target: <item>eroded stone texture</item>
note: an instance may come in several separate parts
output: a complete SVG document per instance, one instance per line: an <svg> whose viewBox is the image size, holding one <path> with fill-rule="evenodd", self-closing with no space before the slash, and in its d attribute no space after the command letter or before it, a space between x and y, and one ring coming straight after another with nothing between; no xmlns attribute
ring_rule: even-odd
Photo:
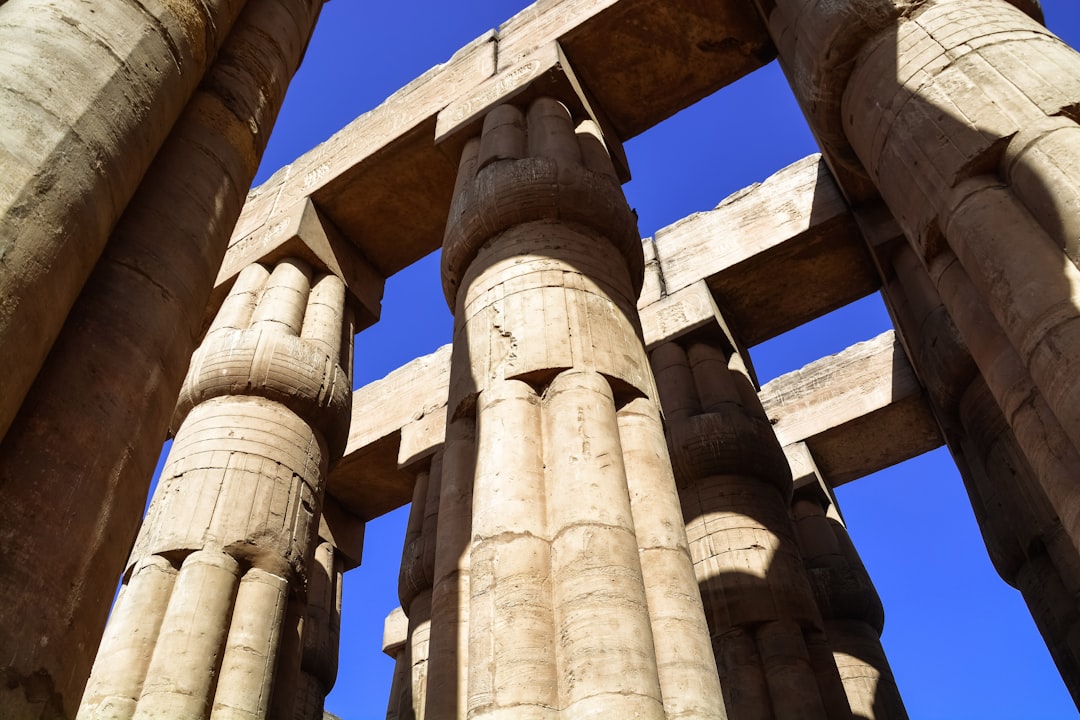
<svg viewBox="0 0 1080 720"><path fill-rule="evenodd" d="M805 572L788 511L792 476L740 356L715 342L686 340L687 347L672 341L654 349L651 356L667 420L683 512L728 714L731 718L850 718L831 656L815 651L821 645L824 626Z"/></svg>
<svg viewBox="0 0 1080 720"><path fill-rule="evenodd" d="M101 5L55 0L11 0L0 6L0 151L4 172L0 180L0 347L0 364L6 376L0 399L0 439L4 434L104 246L111 230L245 5L244 0L211 0L194 6L180 3L112 3Z"/></svg>
<svg viewBox="0 0 1080 720"><path fill-rule="evenodd" d="M487 114L481 136L466 143L444 243L443 276L447 297L455 311L455 340L448 409L447 449L442 468L426 717L510 718L663 717L723 717L723 706L698 598L635 306L642 279L643 260L635 225L599 132L591 122L576 122L558 101L541 97L524 110L503 104ZM451 661L459 667L458 683L436 682L438 664ZM457 604L443 606L439 597L452 595ZM454 609L463 619L447 624Z"/></svg>
<svg viewBox="0 0 1080 720"><path fill-rule="evenodd" d="M0 482L10 514L0 531L0 584L13 588L0 612L1 667L17 676L33 671L51 676L70 716L81 696L114 591L143 512L151 476L188 361L202 331L211 285L291 76L296 69L322 3L305 0L274 0L243 11L224 38L198 89L193 93L112 229L107 243L68 316L4 440L0 455ZM7 699L0 690L0 717L18 717L17 698ZM15 244L33 244L35 225L27 221L14 236ZM50 312L59 310L66 289L48 291ZM136 164L143 149L131 144L123 158ZM27 350L8 337L0 354ZM18 372L11 372L0 395L16 389ZM79 218L79 232L90 231L86 214ZM123 107L111 103L105 113L122 115ZM191 22L199 20L212 3L192 13ZM66 174L55 190L61 198L61 186L75 177ZM21 695L20 681L10 679L16 695ZM27 4L8 3L5 14ZM81 234L70 236L82 248ZM119 182L111 173L103 180Z"/></svg>
<svg viewBox="0 0 1080 720"><path fill-rule="evenodd" d="M1076 142L1075 108L1080 101L1080 56L1021 10L1031 10L1030 3L1009 4L1003 0L928 0L912 3L889 0L784 0L760 5L797 94L849 198L862 203L879 192L925 266L955 267L967 277L963 284L976 305L987 308L996 328L987 330L1009 344L1074 447L1080 447L1080 381L1075 366L1080 349L1080 273L1074 259L1080 155ZM943 300L956 289L949 273L931 272ZM978 344L957 324L976 357Z"/></svg>
<svg viewBox="0 0 1080 720"><path fill-rule="evenodd" d="M400 653L396 659L395 685L391 692L390 702L393 712L387 715L402 720L423 719L425 714L432 608L432 589L434 585L437 529L442 477L443 451L440 447L434 454L425 468L416 473L413 498L404 544L398 583L399 598L407 620L406 637Z"/></svg>
<svg viewBox="0 0 1080 720"><path fill-rule="evenodd" d="M1075 698L1080 681L1080 651L1075 642L1076 590L1080 585L1080 555L1077 548L1076 512L1080 501L1073 480L1080 458L987 310L972 299L970 285L955 261L941 270L949 274L947 303L910 249L903 246L892 254L891 265L896 275L886 290L898 322L906 337L963 478L992 563L1003 579L1021 591L1067 685Z"/></svg>
<svg viewBox="0 0 1080 720"><path fill-rule="evenodd" d="M884 612L876 590L847 532L832 493L822 481L809 452L804 445L794 452L801 454L792 507L797 539L825 627L822 645L831 655L838 671L846 698L854 718L869 720L907 720L907 715L880 639L884 621Z"/></svg>
<svg viewBox="0 0 1080 720"><path fill-rule="evenodd" d="M241 274L193 359L177 408L178 433L128 566L133 570L89 683L79 717L266 717L271 703L272 681L287 615L295 617L298 597L306 617L301 644L299 703L306 708L324 695L336 672L336 597L340 567L329 544L316 542L328 464L344 450L351 392L348 372L353 330L343 282L334 275L318 275L300 261L283 260L271 268L253 264ZM150 567L162 581L141 582L147 571ZM138 654L144 673L124 658ZM131 637L142 638L139 648L128 648ZM140 612L125 613L127 603L137 604ZM319 684L318 694L303 684Z"/></svg>
<svg viewBox="0 0 1080 720"><path fill-rule="evenodd" d="M1078 533L1078 505L1072 490L1080 438L1080 387L1075 365L1080 354L1080 272L1077 268L1076 232L1080 224L1080 148L1075 114L1080 100L1080 56L1039 24L1036 4L1001 0L828 0L782 0L758 3L799 100L849 201L873 207L879 192L914 252L896 259L879 257L885 275L897 274L887 294L898 316L910 315L904 331L968 488L992 558L1002 576L1014 584L1044 587L1026 598L1076 699L1076 660L1067 640Z"/></svg>

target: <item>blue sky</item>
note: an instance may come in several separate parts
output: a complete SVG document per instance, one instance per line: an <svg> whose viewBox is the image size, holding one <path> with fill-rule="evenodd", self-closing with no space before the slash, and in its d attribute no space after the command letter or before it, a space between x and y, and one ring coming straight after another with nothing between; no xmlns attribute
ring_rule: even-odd
<svg viewBox="0 0 1080 720"><path fill-rule="evenodd" d="M1075 717L1076 711L1017 592L1000 581L989 564L961 483L947 452L942 449L838 489L839 500L853 537L886 605L885 646L912 718L1049 719ZM303 66L292 85L256 182L326 138L428 68L449 58L455 50L526 6L525 0L392 3L328 1ZM812 139L775 62L626 144L634 179L625 188L644 237L688 214L715 206L725 196L816 150ZM326 709L348 720L383 718L393 662L379 652L383 618L396 604L396 581L407 508L369 523L363 566L346 575L341 670ZM360 385L450 341L451 320L441 296L435 255L388 280L381 323L357 336L356 377ZM751 349L751 356L762 382L888 329L890 320L875 295L816 322ZM1048 26L1076 47L1080 45L1080 1L1043 0Z"/></svg>

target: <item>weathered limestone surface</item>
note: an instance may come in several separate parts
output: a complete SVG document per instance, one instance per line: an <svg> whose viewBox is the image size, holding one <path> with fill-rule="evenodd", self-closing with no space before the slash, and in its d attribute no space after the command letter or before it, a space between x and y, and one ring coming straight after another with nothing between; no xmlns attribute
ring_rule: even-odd
<svg viewBox="0 0 1080 720"><path fill-rule="evenodd" d="M909 248L902 245L887 258L895 276L886 291L917 367L927 385L929 399L956 458L991 560L1003 579L1018 589L1024 596L1067 686L1075 696L1080 676L1073 619L1076 615L1073 589L1080 583L1080 560L1069 523L1075 522L1076 496L1072 478L1080 459L1004 339L992 330L996 325L985 308L969 302L954 305L952 317L922 266ZM981 343L969 351L956 325L965 326L967 336ZM963 278L954 277L953 288L963 288Z"/></svg>
<svg viewBox="0 0 1080 720"><path fill-rule="evenodd" d="M1078 219L1076 168L1080 166L1072 114L1080 99L1080 56L1025 13L1031 3L1018 3L1020 9L1001 0L938 0L910 6L890 0L850 0L826 5L815 0L785 0L760 5L797 94L849 198L868 203L878 191L933 279L960 332L983 368L1000 356L1005 341L1072 445L1080 448L1080 417L1077 413L1076 328L1080 326L1080 272L1071 257L1069 230ZM992 327L983 324L977 338L973 323L955 317L964 308L985 308ZM1011 424L1014 406L998 401Z"/></svg>
<svg viewBox="0 0 1080 720"><path fill-rule="evenodd" d="M804 441L810 449L823 476L834 487L941 446L941 438L918 381L892 330L875 338L855 345L836 355L824 358L769 382L761 388L761 401L781 444L785 446Z"/></svg>
<svg viewBox="0 0 1080 720"><path fill-rule="evenodd" d="M396 683L391 692L389 717L393 716L402 720L425 718L432 606L432 593L435 577L436 541L441 490L443 453L441 449L435 453L426 467L416 473L413 498L404 544L398 583L399 598L406 617L401 651L397 658Z"/></svg>
<svg viewBox="0 0 1080 720"><path fill-rule="evenodd" d="M657 233L657 239L643 242L646 272L638 307L646 348L692 333L703 337L771 337L786 328L789 316L811 319L877 288L872 262L854 222L819 156L811 156L728 199L714 210L693 215ZM784 444L813 437L814 450L831 483L843 483L939 446L941 440L901 347L881 337L861 355L853 349L810 370L808 375L790 374L766 387L762 399L771 418L784 417L784 425L795 429L783 439ZM398 468L430 454L442 443L447 399L450 346L446 346L357 391L346 456L331 475L329 491L359 516L370 519L410 501L412 476ZM755 306L726 302L735 296L725 289L769 282L778 277L790 278L801 289L782 305L766 301ZM735 308L736 322L720 316L718 301ZM831 409L822 414L815 409L818 402L829 402ZM842 379L833 384L830 374L842 367ZM787 200L777 206L774 193L782 192Z"/></svg>
<svg viewBox="0 0 1080 720"><path fill-rule="evenodd" d="M788 513L791 490L791 472L739 355L711 342L664 343L650 353L669 427L669 438L694 568L705 609L728 716L770 718L842 718L851 716L832 657L813 652L825 630L803 566Z"/></svg>
<svg viewBox="0 0 1080 720"><path fill-rule="evenodd" d="M641 286L643 260L635 225L596 123L574 117L557 101L540 97L525 110L504 104L487 113L481 136L465 144L443 250L444 290L455 311L455 336L447 411L449 442L442 468L426 717L596 717L598 713L639 717L722 717L722 701L688 553L656 401L634 305ZM449 661L460 669L456 684L435 676L436 668ZM448 462L452 453L475 457L474 467ZM472 500L449 518L444 509L459 507L462 493Z"/></svg>
<svg viewBox="0 0 1080 720"><path fill-rule="evenodd" d="M4 435L77 296L102 251L113 226L208 68L244 5L244 0L213 0L188 8L164 2L148 6L123 2L100 6L56 0L9 0L0 9L0 164L5 169L0 180L0 363L6 378L0 396L0 439Z"/></svg>
<svg viewBox="0 0 1080 720"><path fill-rule="evenodd" d="M906 720L907 714L880 641L884 618L884 612L876 590L847 532L832 492L815 466L813 455L804 443L786 448L795 486L792 508L798 542L818 607L822 614L826 636L823 640L837 668L853 717L869 720Z"/></svg>
<svg viewBox="0 0 1080 720"><path fill-rule="evenodd" d="M1076 228L1080 226L1080 146L1075 111L1080 101L1080 56L1040 25L1037 4L999 0L930 0L913 4L882 0L782 0L758 3L795 92L848 199L871 209L881 196L913 251L904 256L881 244L877 260L886 278L897 275L886 294L898 317L905 318L905 343L915 351L916 367L930 388L933 406L961 468L992 558L1004 578L1028 590L1027 599L1075 698L1079 700L1075 653L1066 638L1070 636L1078 509L1072 490L1080 439L1077 329L1080 325L1080 272L1076 264Z"/></svg>
<svg viewBox="0 0 1080 720"><path fill-rule="evenodd" d="M457 157L431 144L439 113L472 114L478 102L490 107L532 80L527 56L558 42L595 106L602 109L601 125L613 129L615 139L624 140L643 131L712 92L770 61L774 52L759 18L740 0L706 3L691 0L606 0L599 2L561 0L527 8L497 29L477 38L445 63L435 67L275 175L257 189L248 202L232 239L238 247L272 244L310 198L341 232L359 246L374 267L385 277L439 248L455 178ZM478 98L477 89L500 73L505 79ZM253 251L248 263L261 255Z"/></svg>
<svg viewBox="0 0 1080 720"><path fill-rule="evenodd" d="M705 278L734 336L750 347L877 290L880 283L847 205L819 155L812 155L779 171L763 182L734 193L712 210L692 215L657 232L654 243L667 295ZM796 291L779 293L776 281L778 268L783 268L783 287ZM644 294L638 306L654 301L657 297Z"/></svg>
<svg viewBox="0 0 1080 720"><path fill-rule="evenodd" d="M333 274L317 274L302 261L286 259L269 268L254 263L242 272L193 359L177 407L178 433L129 563L132 579L143 566L159 567L176 578L167 583L128 587L108 629L78 717L265 717L272 710L282 718L272 682L282 647L282 636L303 610L298 682L281 682L294 706L318 709L336 673L337 591L342 564L329 543L317 541L327 468L345 447L351 392L349 368L354 334L343 281ZM125 613L124 603L138 604L139 613Z"/></svg>
<svg viewBox="0 0 1080 720"><path fill-rule="evenodd" d="M1076 596L1080 590L1080 509L1073 476L1080 461L1080 124L1080 57L1039 26L1036 2L994 0L552 0L525 9L275 176L239 206L288 79L301 55L321 0L94 5L63 0L0 1L0 369L0 485L11 521L0 528L0 584L16 589L0 615L0 717L70 718L145 485L212 283L214 323L192 365L176 414L177 441L161 489L137 543L79 717L317 717L335 679L341 574L359 561L363 521L414 498L400 587L404 614L391 710L398 717L879 717L904 717L879 641L881 608L833 509L829 488L949 440L998 572L1023 593L1075 697L1080 695ZM629 176L619 144L772 58L774 43L840 187L817 159L808 159L641 244L618 185ZM365 407L379 412L347 429L352 333L378 318L382 279L436 248L442 239L446 296L456 313L455 346L366 390ZM882 282L902 335L887 334L771 382L759 393L744 349L878 288ZM645 348L660 368L670 439L684 493L678 494ZM815 476L788 507L788 462ZM904 238L874 236L894 215ZM328 467L346 449L349 459L332 478ZM224 263L225 238L241 213Z"/></svg>
<svg viewBox="0 0 1080 720"><path fill-rule="evenodd" d="M290 79L298 65L322 3L305 0L274 0L242 12L148 169L132 169L151 148L127 139L124 172L101 160L110 183L143 179L120 216L109 221L110 237L70 313L60 306L65 290L49 290L48 308L68 314L64 326L0 447L0 484L9 514L0 531L0 584L12 588L0 612L0 642L5 690L0 691L0 716L21 718L24 691L32 685L54 686L39 696L55 693L59 698L31 702L61 703L70 716L81 694L123 563L137 529L150 479L190 355L196 345L212 283ZM230 23L202 13L233 11L223 3L209 3L183 22L170 21L168 32L194 34L181 49L193 57L154 61L150 67L181 66L167 72L194 73L213 48L200 47ZM175 85L132 119L112 95L97 97L87 112L145 125L131 131L145 135L165 120L152 118L180 100ZM27 220L20 223L14 254L3 253L6 273L8 261L35 244L34 234L43 228ZM78 184L74 169L50 167L58 175L57 196L68 181ZM16 336L0 339L1 354L28 350ZM8 373L5 359L4 393L17 387L18 373ZM89 213L76 216L79 233L93 231ZM78 127L62 144L91 138ZM67 239L86 251L89 242L70 232ZM72 262L78 253L64 251L62 263ZM69 102L92 102L72 91ZM203 35L202 22L210 22L215 32ZM4 18L20 4L10 3L3 7ZM56 8L33 16L51 18ZM53 85L58 97L68 91ZM109 7L106 17L122 10Z"/></svg>

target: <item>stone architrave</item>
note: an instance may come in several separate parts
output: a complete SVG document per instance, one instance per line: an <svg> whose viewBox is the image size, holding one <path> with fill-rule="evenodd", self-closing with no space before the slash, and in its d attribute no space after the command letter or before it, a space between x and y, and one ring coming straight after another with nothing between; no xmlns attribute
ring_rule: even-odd
<svg viewBox="0 0 1080 720"><path fill-rule="evenodd" d="M1038 4L1023 0L931 0L915 4L893 0L781 0L758 3L794 90L849 200L858 205L879 193L928 270L943 251L954 254L970 283L972 301L987 308L1002 339L1010 345L1072 444L1080 450L1080 272L1075 231L1080 225L1080 129L1073 118L1080 99L1080 55L1032 18L1038 15ZM948 300L954 275L931 272L942 298ZM979 362L978 344L956 325Z"/></svg>

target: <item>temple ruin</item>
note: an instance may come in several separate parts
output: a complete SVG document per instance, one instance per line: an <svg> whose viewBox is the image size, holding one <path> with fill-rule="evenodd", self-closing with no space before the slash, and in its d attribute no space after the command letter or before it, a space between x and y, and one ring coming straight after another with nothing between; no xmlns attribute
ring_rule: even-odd
<svg viewBox="0 0 1080 720"><path fill-rule="evenodd" d="M6 512L0 528L0 718L13 720L173 718L317 720L338 673L342 575L360 564L365 522L412 502L398 588L401 605L386 621L385 649L397 662L387 718L895 720L908 717L880 641L884 609L846 529L832 489L945 444L954 456L996 571L1022 594L1074 701L1080 694L1080 484L1080 283L1080 56L1045 28L1037 0L541 0L485 34L251 190L266 139L319 15L323 0L81 3L71 0L0 0L0 493ZM631 172L622 143L778 57L821 151L643 241L622 190ZM384 280L441 247L443 294L455 318L453 343L353 392L353 336L379 319ZM895 329L760 385L746 349L876 291L885 299ZM175 441L145 518L142 513L162 440Z"/></svg>

